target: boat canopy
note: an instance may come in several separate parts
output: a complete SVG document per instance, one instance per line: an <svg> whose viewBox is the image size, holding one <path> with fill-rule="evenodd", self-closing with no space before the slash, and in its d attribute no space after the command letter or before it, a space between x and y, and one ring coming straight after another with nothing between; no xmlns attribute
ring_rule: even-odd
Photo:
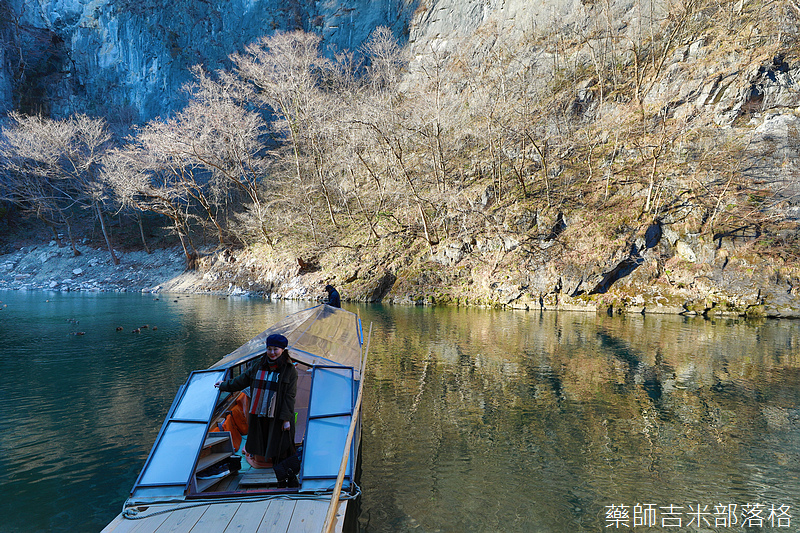
<svg viewBox="0 0 800 533"><path fill-rule="evenodd" d="M265 351L266 336L277 332L287 337L292 358L309 366L311 377L306 433L300 477L303 481L301 492L331 490L336 482L344 448L353 417L359 415L356 411L357 380L361 371L363 334L358 316L351 312L325 305L319 305L288 316L223 358L209 369L192 372L187 381L179 390L147 460L132 490L126 506L147 502L182 499L189 494L202 493L196 473L204 468L200 462L215 454L202 456L202 451L210 446L209 430L221 392L213 385L224 378L228 368L261 356ZM348 482L352 482L357 451L353 441L346 472Z"/></svg>
<svg viewBox="0 0 800 533"><path fill-rule="evenodd" d="M209 369L219 369L232 367L264 354L266 339L270 334L282 334L288 339L290 352L292 359L310 366L321 365L328 365L350 367L359 371L362 355L363 334L358 316L352 312L322 304L287 316L214 364Z"/></svg>

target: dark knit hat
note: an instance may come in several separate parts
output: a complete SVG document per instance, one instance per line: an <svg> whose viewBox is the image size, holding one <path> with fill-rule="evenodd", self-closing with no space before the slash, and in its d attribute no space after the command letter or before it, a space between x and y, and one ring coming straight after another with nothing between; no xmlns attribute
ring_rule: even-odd
<svg viewBox="0 0 800 533"><path fill-rule="evenodd" d="M288 345L288 339L282 335L278 334L272 334L267 337L266 342L267 347L271 346L283 348L285 349Z"/></svg>

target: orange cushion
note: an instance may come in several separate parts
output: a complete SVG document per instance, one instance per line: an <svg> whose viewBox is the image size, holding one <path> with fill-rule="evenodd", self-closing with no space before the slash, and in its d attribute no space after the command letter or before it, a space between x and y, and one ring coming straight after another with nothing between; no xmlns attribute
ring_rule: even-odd
<svg viewBox="0 0 800 533"><path fill-rule="evenodd" d="M222 430L230 432L234 447L237 451L242 441L242 436L236 427L232 416L229 413L225 418L222 425Z"/></svg>
<svg viewBox="0 0 800 533"><path fill-rule="evenodd" d="M242 408L237 404L232 407L231 412L231 416L234 424L241 435L247 435L248 431L248 419L247 415L243 412Z"/></svg>

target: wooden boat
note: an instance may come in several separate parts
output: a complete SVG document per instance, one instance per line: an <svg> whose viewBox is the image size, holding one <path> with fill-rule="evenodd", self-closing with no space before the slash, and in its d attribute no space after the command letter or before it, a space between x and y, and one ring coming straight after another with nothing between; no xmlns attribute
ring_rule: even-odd
<svg viewBox="0 0 800 533"><path fill-rule="evenodd" d="M147 459L120 513L103 531L107 533L217 531L259 532L342 531L348 506L356 500L360 492L357 483L357 464L360 433L362 378L366 355L363 351L363 334L359 317L348 311L323 304L289 315L207 369L192 372L176 396ZM293 483L278 483L274 468L258 468L242 454L246 437L240 430L241 414L237 412L247 400L244 394L220 392L213 383L237 375L265 352L266 336L279 332L289 340L288 348L298 372L295 443L300 461L300 470Z"/></svg>

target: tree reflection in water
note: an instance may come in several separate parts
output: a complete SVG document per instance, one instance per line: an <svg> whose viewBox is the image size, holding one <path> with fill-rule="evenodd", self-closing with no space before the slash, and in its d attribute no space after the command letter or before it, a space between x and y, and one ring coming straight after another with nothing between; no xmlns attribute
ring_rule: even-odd
<svg viewBox="0 0 800 533"><path fill-rule="evenodd" d="M627 505L631 527L635 504L692 508L737 504L740 529L742 506L755 503L800 509L800 407L800 322L773 320L755 322L659 316L608 317L591 314L344 305L360 314L366 331L374 323L364 393L360 527L364 531L542 531L546 532L607 531L609 506ZM0 481L4 532L53 531L98 531L117 514L140 469L175 393L192 370L208 366L279 319L308 304L210 296L4 292L0 330L0 367L10 382L0 397L6 434ZM137 335L129 332L142 324L159 325ZM84 336L70 335L79 320Z"/></svg>
<svg viewBox="0 0 800 533"><path fill-rule="evenodd" d="M681 518L682 525L709 520L712 529L722 515L721 505L736 504L740 528L743 506L754 504L799 509L800 395L800 324L781 321L708 320L673 316L609 317L583 313L519 312L456 309L376 307L362 311L363 323L376 322L365 392L362 525L366 531L600 531L611 525L607 516L611 506L626 505L631 528L634 524L634 505L654 504L656 521ZM690 515L698 506L709 514ZM676 515L666 514L671 504Z"/></svg>

